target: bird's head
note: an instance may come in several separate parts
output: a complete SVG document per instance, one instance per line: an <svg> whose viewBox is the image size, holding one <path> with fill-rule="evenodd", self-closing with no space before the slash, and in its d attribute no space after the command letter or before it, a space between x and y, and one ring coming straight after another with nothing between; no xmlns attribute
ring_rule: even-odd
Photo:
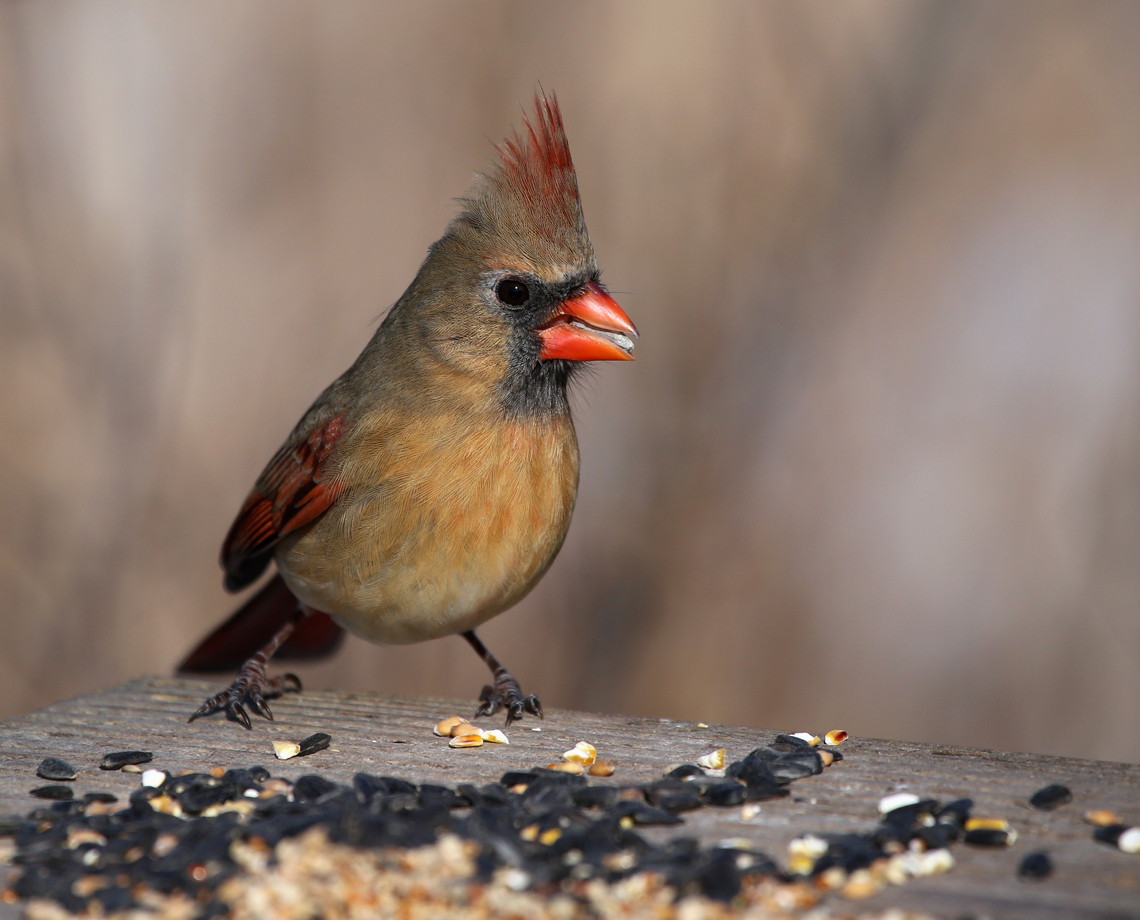
<svg viewBox="0 0 1140 920"><path fill-rule="evenodd" d="M582 361L632 360L634 324L604 289L582 213L576 177L556 98L536 95L534 116L524 116L522 133L511 136L498 148L499 159L475 184L443 237L433 246L419 278L419 297L432 302L432 339L452 364L496 380L505 401L514 409L538 408L564 398L566 382Z"/></svg>

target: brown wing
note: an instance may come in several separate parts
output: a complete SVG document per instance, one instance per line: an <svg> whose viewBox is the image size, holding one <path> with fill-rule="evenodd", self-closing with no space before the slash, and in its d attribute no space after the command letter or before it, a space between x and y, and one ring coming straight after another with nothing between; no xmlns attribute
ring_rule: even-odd
<svg viewBox="0 0 1140 920"><path fill-rule="evenodd" d="M285 535L311 522L327 510L343 489L343 484L329 473L331 458L343 428L343 415L337 415L299 442L285 445L265 469L230 529L221 549L221 564L225 571L225 588L233 593L240 590L258 578L268 565L274 545Z"/></svg>

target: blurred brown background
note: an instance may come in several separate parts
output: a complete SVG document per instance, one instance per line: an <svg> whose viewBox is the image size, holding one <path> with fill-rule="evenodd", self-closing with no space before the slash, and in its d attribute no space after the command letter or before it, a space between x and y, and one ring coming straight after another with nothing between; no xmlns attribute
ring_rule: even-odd
<svg viewBox="0 0 1140 920"><path fill-rule="evenodd" d="M192 643L233 609L215 559L222 536L261 467L314 396L353 359L456 208L453 204L541 83L562 101L591 233L608 283L643 332L636 364L600 367L575 400L584 463L579 507L563 554L531 598L485 627L485 641L547 705L896 737L1132 760L1140 758L1140 7L1135 4L727 3L107 3L0 4L0 717L142 673L168 673ZM310 685L475 697L487 674L464 642L381 649L352 638L335 663L302 672Z"/></svg>

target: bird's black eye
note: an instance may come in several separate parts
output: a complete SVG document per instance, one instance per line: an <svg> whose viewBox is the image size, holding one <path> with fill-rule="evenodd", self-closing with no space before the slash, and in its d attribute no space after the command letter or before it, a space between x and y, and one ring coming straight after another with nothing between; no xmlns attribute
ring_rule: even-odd
<svg viewBox="0 0 1140 920"><path fill-rule="evenodd" d="M508 306L515 307L521 306L529 300L530 292L526 284L515 278L507 278L500 281L496 287L496 294L500 301Z"/></svg>

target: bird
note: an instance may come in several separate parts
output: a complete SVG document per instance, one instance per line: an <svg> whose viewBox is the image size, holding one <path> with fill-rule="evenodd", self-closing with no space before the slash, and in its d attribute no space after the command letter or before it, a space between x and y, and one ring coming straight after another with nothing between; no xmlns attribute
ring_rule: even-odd
<svg viewBox="0 0 1140 920"><path fill-rule="evenodd" d="M192 651L177 669L184 675L238 671L230 686L205 701L189 721L218 712L250 729L249 711L273 720L267 700L302 688L296 675L267 676L270 658L322 658L336 650L347 631L377 644L407 644L462 634L493 675L480 694L476 717L506 713L506 723L544 712L536 694L524 695L518 682L477 637L474 629L521 600L549 568L566 537L579 487L579 451L567 389L587 362L632 360L637 328L604 287L583 215L577 181L558 99L539 88L518 129L496 147L497 157L476 179L441 238L432 245L410 285L388 312L354 363L319 395L262 471L223 541L220 557L226 590L234 594L256 583L273 563L277 571L255 594Z"/></svg>

